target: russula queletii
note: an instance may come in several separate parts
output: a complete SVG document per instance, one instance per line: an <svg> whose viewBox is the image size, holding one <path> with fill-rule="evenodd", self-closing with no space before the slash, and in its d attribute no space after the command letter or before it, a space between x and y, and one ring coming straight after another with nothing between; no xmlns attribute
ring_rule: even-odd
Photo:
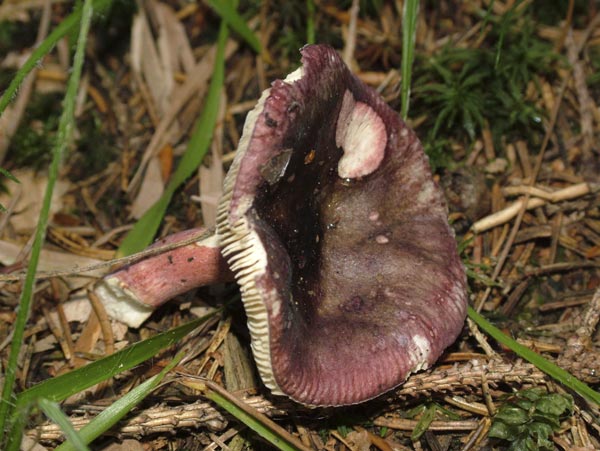
<svg viewBox="0 0 600 451"><path fill-rule="evenodd" d="M375 397L402 383L413 372L429 367L456 338L463 327L467 304L465 271L457 253L455 239L448 223L444 196L432 178L426 155L416 136L376 92L352 75L333 48L313 44L302 49L302 66L283 80L277 80L262 95L257 105L248 115L236 155L225 181L224 192L219 208L217 231L218 244L239 285L247 315L253 353L262 381L276 394L283 394L305 405L332 406L355 404Z"/></svg>

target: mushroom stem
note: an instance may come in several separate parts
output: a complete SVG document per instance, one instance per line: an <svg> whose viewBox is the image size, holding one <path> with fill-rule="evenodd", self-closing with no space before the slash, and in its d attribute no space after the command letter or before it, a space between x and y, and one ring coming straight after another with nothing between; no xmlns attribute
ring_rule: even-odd
<svg viewBox="0 0 600 451"><path fill-rule="evenodd" d="M100 280L95 288L95 292L102 301L109 315L116 318L132 327L139 327L144 320L148 318L154 309L176 296L195 288L233 280L233 276L221 254L221 250L216 236L212 235L202 240L179 247L175 247L122 268ZM199 233L199 229L190 229L169 236L155 243L152 247L182 242Z"/></svg>

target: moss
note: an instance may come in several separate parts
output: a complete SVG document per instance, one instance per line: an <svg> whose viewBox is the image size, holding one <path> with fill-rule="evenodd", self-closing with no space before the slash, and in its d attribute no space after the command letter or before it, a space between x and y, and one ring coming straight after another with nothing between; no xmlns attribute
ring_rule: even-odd
<svg viewBox="0 0 600 451"><path fill-rule="evenodd" d="M534 0L530 8L535 19L545 25L554 26L558 26L566 18L569 5L569 1L559 1ZM589 16L590 4L589 0L575 0L574 5L574 28L585 28L587 25L586 20Z"/></svg>
<svg viewBox="0 0 600 451"><path fill-rule="evenodd" d="M102 171L112 162L118 158L119 151L115 144L115 136L107 130L107 119L95 110L93 110L78 123L79 137L76 142L76 149L72 159L72 163L73 168L70 172L70 177L74 180L80 180ZM77 164L73 164L74 160Z"/></svg>
<svg viewBox="0 0 600 451"><path fill-rule="evenodd" d="M94 26L94 32L95 36L94 43L96 52L101 59L105 55L111 55L113 58L116 55L124 55L129 49L129 37L134 15L137 10L137 6L136 2L126 1L113 1L113 2L107 14L97 17Z"/></svg>
<svg viewBox="0 0 600 451"><path fill-rule="evenodd" d="M436 151L440 137L460 143L466 148L479 136L486 123L490 125L495 144L500 148L503 139L526 139L533 144L538 143L543 132L542 123L543 112L536 106L535 99L526 96L531 84L540 92L539 76L551 77L556 65L559 61L550 44L539 38L535 32L535 21L529 10L519 11L514 8L502 16L489 16L491 29L482 45L476 48L458 48L449 44L431 58L420 58L415 61L415 83L412 110L413 116L426 115L427 119L422 126L425 146L436 167L445 165L437 162Z"/></svg>
<svg viewBox="0 0 600 451"><path fill-rule="evenodd" d="M61 110L61 93L42 94L34 93L25 112L24 119L14 135L8 150L8 158L15 167L31 167L39 169L47 165L51 159L51 150L54 144Z"/></svg>
<svg viewBox="0 0 600 451"><path fill-rule="evenodd" d="M13 21L0 21L0 57L6 55L9 51L13 52L17 52L23 49L31 47L34 44L37 33L38 24L36 20L33 20L25 23L21 23Z"/></svg>

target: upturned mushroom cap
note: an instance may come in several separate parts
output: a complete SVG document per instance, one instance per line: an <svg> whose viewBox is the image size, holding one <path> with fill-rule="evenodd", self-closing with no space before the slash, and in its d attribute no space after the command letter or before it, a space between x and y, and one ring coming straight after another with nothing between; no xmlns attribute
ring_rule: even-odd
<svg viewBox="0 0 600 451"><path fill-rule="evenodd" d="M248 318L254 356L263 381L275 394L283 394L306 405L348 405L371 399L402 383L410 373L429 367L457 337L465 320L467 302L465 273L457 252L454 236L448 225L444 197L432 178L427 158L416 136L378 94L353 76L332 48L320 44L302 48L302 67L264 92L254 110L247 117L237 154L225 181L225 193L220 205L217 231L225 254L239 284Z"/></svg>

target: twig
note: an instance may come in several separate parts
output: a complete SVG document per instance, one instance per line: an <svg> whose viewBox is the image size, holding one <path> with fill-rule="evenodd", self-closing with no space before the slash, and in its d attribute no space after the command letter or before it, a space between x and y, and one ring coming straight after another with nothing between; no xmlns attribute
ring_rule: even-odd
<svg viewBox="0 0 600 451"><path fill-rule="evenodd" d="M488 357L493 357L497 355L497 354L489 344L485 336L481 332L476 325L472 320L468 318L467 323L470 331L473 337L475 338L479 345Z"/></svg>
<svg viewBox="0 0 600 451"><path fill-rule="evenodd" d="M562 361L567 360L572 361L576 359L586 351L591 345L591 338L598 324L600 317L600 289L598 289L587 306L583 315L580 327L576 330L575 335L568 340L565 351L560 359Z"/></svg>
<svg viewBox="0 0 600 451"><path fill-rule="evenodd" d="M356 43L357 21L359 10L360 9L358 0L353 0L352 5L350 9L350 17L348 29L347 37L343 52L343 59L345 63L349 68L354 66L353 62Z"/></svg>
<svg viewBox="0 0 600 451"><path fill-rule="evenodd" d="M572 68L574 83L579 105L581 133L583 136L583 144L582 151L584 159L588 159L592 157L592 150L594 143L593 118L592 113L593 103L587 85L586 77L583 66L578 55L578 50L574 41L572 30L569 30L566 37L566 44L568 60Z"/></svg>
<svg viewBox="0 0 600 451"><path fill-rule="evenodd" d="M63 351L67 361L72 362L75 356L74 349L74 344L72 338L70 329L66 315L63 307L63 303L59 301L56 305L56 312L61 326L63 338L64 346ZM57 282L57 278L50 282L53 286Z"/></svg>
<svg viewBox="0 0 600 451"><path fill-rule="evenodd" d="M41 271L36 274L36 279L41 280L56 277L66 277L86 273L100 269L120 267L136 262L145 258L163 253L173 249L185 246L212 236L215 231L210 229L192 236L182 241L152 248L147 249L138 253L128 256L96 264L80 267L75 267L71 269L63 271ZM25 279L25 274L12 274L8 275L0 274L0 282L5 281L19 281Z"/></svg>
<svg viewBox="0 0 600 451"><path fill-rule="evenodd" d="M530 182L531 187L535 184L542 165L544 156L558 118L561 103L571 76L571 71L565 75L560 87L558 97L555 102L550 121L544 137L532 175ZM514 224L508 238L495 266L491 279L496 280L502 270L518 232L530 198L530 194L526 194L521 204ZM580 53L592 32L600 23L600 14L597 14L586 29L577 48L577 54ZM475 307L478 312L480 311L491 292L491 288L489 286L485 291L483 295L478 301Z"/></svg>
<svg viewBox="0 0 600 451"><path fill-rule="evenodd" d="M549 202L553 203L576 198L583 196L591 192L589 185L586 183L581 183L549 193L545 192L541 193L541 189L533 187L515 187L526 196L507 207L483 218L473 224L472 229L475 233L481 233L492 228L505 223L509 221L519 214L522 209L529 210L540 207ZM509 193L516 193L517 189L513 188ZM542 195L544 197L533 197L538 195Z"/></svg>
<svg viewBox="0 0 600 451"><path fill-rule="evenodd" d="M433 431L468 431L476 429L478 425L478 421L468 420L461 421L432 421L428 427L428 430ZM373 421L373 425L380 427L387 427L392 429L408 431L413 431L420 421L401 418L390 418L380 417Z"/></svg>
<svg viewBox="0 0 600 451"><path fill-rule="evenodd" d="M479 443L483 437L485 437L491 425L491 420L488 418L482 418L479 422L478 426L470 435L467 441L461 450L462 451L468 451Z"/></svg>
<svg viewBox="0 0 600 451"><path fill-rule="evenodd" d="M91 289L88 289L87 293L93 309L97 317L103 335L105 346L105 355L109 355L113 354L115 350L113 333L109 318L102 303Z"/></svg>
<svg viewBox="0 0 600 451"><path fill-rule="evenodd" d="M219 443L228 441L232 438L236 436L242 430L246 428L242 427L232 427L224 433L218 437L219 441L213 439L213 443L204 447L202 451L214 451L217 447L221 447ZM211 438L212 440L212 433Z"/></svg>
<svg viewBox="0 0 600 451"><path fill-rule="evenodd" d="M424 372L413 375L395 392L394 397L400 400L407 398L428 397L434 393L465 392L479 391L481 387L482 374L486 373L486 380L491 385L501 383L531 384L537 385L547 380L545 375L534 366L519 360L514 363L507 363L497 360L486 361L475 360L445 369L438 368L432 372ZM118 425L113 431L123 436L142 436L159 433L171 433L180 428L207 428L212 431L222 431L227 427L229 417L225 416L205 401L196 402L175 407L163 405L139 411L137 415ZM306 409L277 398L275 404L259 395L243 398L244 402L260 412L271 417L285 417ZM59 425L46 423L28 432L29 436L37 438L43 442L55 442L64 438ZM91 414L69 418L76 430L88 424L93 418Z"/></svg>
<svg viewBox="0 0 600 451"><path fill-rule="evenodd" d="M538 268L527 268L523 271L522 276L523 278L536 277L559 272L570 271L578 269L591 268L596 268L600 267L600 263L594 261L584 260L583 261L561 262L542 266Z"/></svg>

